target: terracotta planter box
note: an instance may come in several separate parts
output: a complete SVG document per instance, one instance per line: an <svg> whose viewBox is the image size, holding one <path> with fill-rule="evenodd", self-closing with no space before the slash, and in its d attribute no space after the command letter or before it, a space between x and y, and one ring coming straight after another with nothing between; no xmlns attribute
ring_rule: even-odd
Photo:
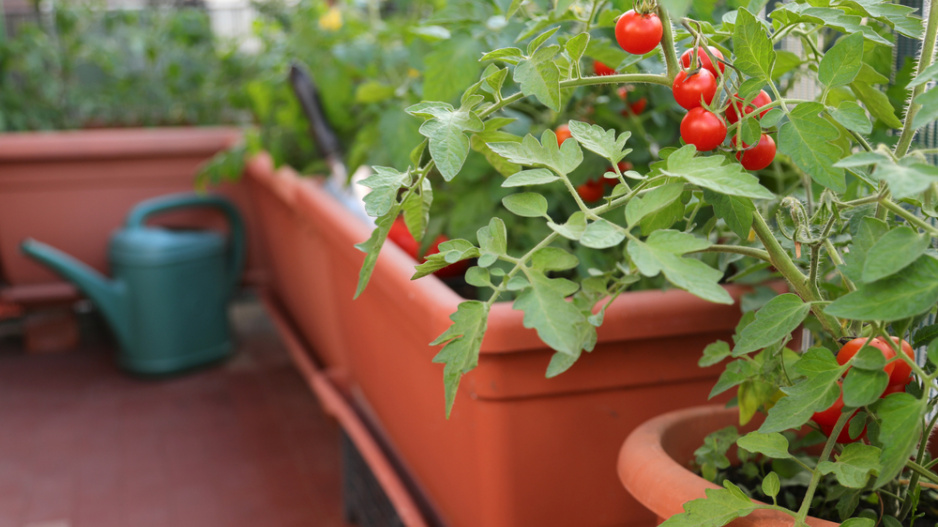
<svg viewBox="0 0 938 527"><path fill-rule="evenodd" d="M461 527L650 525L655 517L622 489L613 466L623 437L645 420L672 409L703 404L721 368L700 369L696 364L704 346L719 338L728 339L740 316L738 306L714 305L681 291L628 293L608 309L595 351L586 355L569 371L554 379L544 379L551 353L522 322L523 314L504 302L493 307L477 370L464 377L450 421L445 419L442 366L431 362L437 350L427 345L450 325L449 316L462 299L435 276L411 282L415 261L391 243L384 246L368 288L358 300L352 300L364 255L352 245L368 238L371 229L332 198L317 179L300 178L287 168L273 173L268 159L261 157L250 162L247 173L264 227L278 226L268 233L276 293L300 331L326 363L348 365L353 397L447 526ZM731 287L730 291L737 299L744 290Z"/></svg>
<svg viewBox="0 0 938 527"><path fill-rule="evenodd" d="M60 249L104 273L108 272L106 249L111 232L119 227L133 205L149 197L192 190L197 167L217 152L234 144L242 134L237 128L220 127L216 128L184 128L97 130L68 132L0 134L0 278L9 285L3 297L24 302L67 298L76 296L75 289L44 267L20 253L19 242L30 236ZM240 207L247 224L249 249L246 278L262 280L262 253L255 249L260 245L259 231L254 225L243 184L225 184L214 190L228 196ZM158 221L166 225L224 227L223 218L215 213L199 211L166 215Z"/></svg>
<svg viewBox="0 0 938 527"><path fill-rule="evenodd" d="M618 471L621 482L630 493L662 521L683 511L683 504L691 500L705 497L705 489L721 488L690 471L687 467L693 458L693 452L703 444L704 437L714 431L732 425L738 425L738 414L735 408L729 409L719 406L704 406L671 412L657 417L644 423L628 436L620 451L618 463ZM790 527L793 521L791 517L777 511L760 510L729 523L729 527ZM815 518L808 518L808 524L814 527L834 527L840 524ZM758 423L754 422L743 429L743 433L757 429Z"/></svg>

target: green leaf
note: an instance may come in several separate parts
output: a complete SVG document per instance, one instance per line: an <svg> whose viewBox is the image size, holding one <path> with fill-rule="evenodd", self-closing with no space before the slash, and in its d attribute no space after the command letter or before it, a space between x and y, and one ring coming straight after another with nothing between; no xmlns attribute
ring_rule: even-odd
<svg viewBox="0 0 938 527"><path fill-rule="evenodd" d="M709 246L709 242L697 239L692 235L675 231L659 231L654 232L645 242L630 240L627 246L627 252L643 275L653 277L660 273L664 274L665 278L674 285L704 299L717 303L732 304L733 300L726 291L718 283L723 273L696 259L681 257L681 254Z"/></svg>
<svg viewBox="0 0 938 527"><path fill-rule="evenodd" d="M865 487L871 475L878 473L879 467L879 459L881 452L879 448L861 443L852 443L844 446L843 452L836 456L836 462L824 461L818 464L818 469L823 475L833 474L842 485L849 488L861 489Z"/></svg>
<svg viewBox="0 0 938 527"><path fill-rule="evenodd" d="M494 125L499 124L492 122L497 120L495 118L485 122L485 131L473 134L470 139L470 145L473 150L482 154L492 167L504 176L508 177L520 171L520 166L507 160L493 151L488 145L488 143L495 142L513 142L520 143L522 138L509 133L495 129Z"/></svg>
<svg viewBox="0 0 938 527"><path fill-rule="evenodd" d="M764 433L757 431L753 431L738 439L737 444L739 447L750 452L762 454L774 459L790 459L794 457L789 452L789 441L781 434L776 432L770 433Z"/></svg>
<svg viewBox="0 0 938 527"><path fill-rule="evenodd" d="M933 339L930 343L927 348L927 356L929 361L933 364L938 365L938 339Z"/></svg>
<svg viewBox="0 0 938 527"><path fill-rule="evenodd" d="M554 35L560 28L558 25L542 33L538 36L530 41L527 47L527 54L530 55L535 53L541 46L544 43Z"/></svg>
<svg viewBox="0 0 938 527"><path fill-rule="evenodd" d="M825 308L825 312L831 315L852 320L871 320L894 321L922 314L932 308L938 300L938 260L927 255L922 255L902 273L867 284L858 284L857 290L842 296Z"/></svg>
<svg viewBox="0 0 938 527"><path fill-rule="evenodd" d="M484 129L482 121L472 112L465 108L455 109L447 103L420 103L405 110L412 115L428 118L419 129L421 135L428 138L430 154L444 179L450 181L459 172L469 152L469 140L465 132L478 132Z"/></svg>
<svg viewBox="0 0 938 527"><path fill-rule="evenodd" d="M908 226L900 226L888 232L877 241L869 251L863 269L862 278L864 282L869 283L892 275L909 266L921 256L929 246L930 238L922 235Z"/></svg>
<svg viewBox="0 0 938 527"><path fill-rule="evenodd" d="M733 46L736 56L734 65L748 76L761 80L765 83L771 82L773 69L776 58L776 53L772 42L767 34L764 26L755 16L745 9L738 9L736 18L736 22L733 33Z"/></svg>
<svg viewBox="0 0 938 527"><path fill-rule="evenodd" d="M429 275L458 261L474 258L477 258L480 254L479 250L471 243L463 239L454 239L442 243L438 246L439 252L431 255L427 255L425 261L416 267L416 271L411 279L417 279Z"/></svg>
<svg viewBox="0 0 938 527"><path fill-rule="evenodd" d="M522 93L527 96L533 96L544 105L558 113L561 109L561 94L559 86L560 76L560 70L553 60L560 48L556 45L550 45L537 50L532 57L522 62L514 69L513 79L520 85Z"/></svg>
<svg viewBox="0 0 938 527"><path fill-rule="evenodd" d="M433 44L432 51L422 57L425 69L423 86L424 92L422 97L426 100L450 102L455 101L464 90L478 80L482 67L478 59L479 55L483 50L481 43L478 39L466 35L456 37Z"/></svg>
<svg viewBox="0 0 938 527"><path fill-rule="evenodd" d="M361 181L361 185L373 189L364 198L366 213L373 217L379 217L386 214L396 202L398 192L403 186L411 184L411 174L407 172L400 172L390 167L374 166L372 175Z"/></svg>
<svg viewBox="0 0 938 527"><path fill-rule="evenodd" d="M723 372L709 394L708 398L712 398L746 381L750 378L758 374L758 367L752 360L738 359L727 364Z"/></svg>
<svg viewBox="0 0 938 527"><path fill-rule="evenodd" d="M394 96L395 88L377 81L372 80L359 85L356 89L355 96L355 102L359 104L374 104L389 99Z"/></svg>
<svg viewBox="0 0 938 527"><path fill-rule="evenodd" d="M849 518L840 524L840 527L876 527L876 521L872 519L866 518Z"/></svg>
<svg viewBox="0 0 938 527"><path fill-rule="evenodd" d="M584 232L580 238L580 242L583 246L596 249L603 249L619 245L625 238L624 229L601 218L588 224Z"/></svg>
<svg viewBox="0 0 938 527"><path fill-rule="evenodd" d="M366 256L359 272L359 280L355 295L355 299L364 291L368 284L379 254L380 249L387 237L393 223L396 219L400 210L400 205L394 205L387 213L376 220L376 225L368 240L354 246L359 250L366 253Z"/></svg>
<svg viewBox="0 0 938 527"><path fill-rule="evenodd" d="M824 348L812 348L807 351L795 365L796 372L806 376L791 387L781 388L788 395L783 397L771 408L765 421L759 430L764 433L779 432L794 428L798 428L808 421L814 412L824 410L833 405L839 396L841 391L837 382L844 368L839 365L831 352Z"/></svg>
<svg viewBox="0 0 938 527"><path fill-rule="evenodd" d="M509 211L516 215L523 217L541 217L547 215L548 204L547 200L540 194L532 192L527 192L508 195L501 202Z"/></svg>
<svg viewBox="0 0 938 527"><path fill-rule="evenodd" d="M920 95L915 98L915 102L922 105L918 113L914 116L912 124L913 129L918 129L938 119L938 91L931 89Z"/></svg>
<svg viewBox="0 0 938 527"><path fill-rule="evenodd" d="M698 366L702 367L708 367L717 364L730 356L730 351L729 344L724 341L720 340L710 344L704 349L702 358L698 362Z"/></svg>
<svg viewBox="0 0 938 527"><path fill-rule="evenodd" d="M553 223L552 221L548 222L548 227L565 238L574 241L578 241L586 230L587 222L586 215L579 210L571 215L567 222L561 225Z"/></svg>
<svg viewBox="0 0 938 527"><path fill-rule="evenodd" d="M856 231L853 235L853 244L850 252L846 253L844 257L846 263L843 267L843 270L848 277L855 281L860 281L862 278L862 270L865 264L865 260L871 248L888 230L887 223L872 216L865 216L859 221Z"/></svg>
<svg viewBox="0 0 938 527"><path fill-rule="evenodd" d="M888 374L881 370L877 371L870 371L857 368L852 368L848 373L843 384L843 401L846 407L861 407L876 402L888 385Z"/></svg>
<svg viewBox="0 0 938 527"><path fill-rule="evenodd" d="M866 135L872 131L872 123L864 110L856 102L848 100L843 102L835 109L828 108L828 111L834 120L849 130Z"/></svg>
<svg viewBox="0 0 938 527"><path fill-rule="evenodd" d="M505 225L502 219L497 217L493 217L487 226L477 230L477 238L479 242L480 254L478 265L482 267L488 267L496 262L500 256L507 254L507 234Z"/></svg>
<svg viewBox="0 0 938 527"><path fill-rule="evenodd" d="M790 112L789 121L782 125L778 135L780 152L790 157L794 163L818 183L837 192L846 191L846 185L843 170L832 166L840 160L843 153L839 147L831 142L841 136L836 126L819 115L825 108L817 103L804 103L798 105Z"/></svg>
<svg viewBox="0 0 938 527"><path fill-rule="evenodd" d="M477 366L482 340L486 330L488 313L489 309L487 304L477 301L466 301L459 304L457 311L449 317L454 322L446 331L435 339L430 345L446 344L434 358L432 362L445 364L444 373L444 380L446 403L446 414L449 418L462 375L469 372Z"/></svg>
<svg viewBox="0 0 938 527"><path fill-rule="evenodd" d="M864 104L872 115L881 121L890 128L897 129L902 128L902 123L896 115L895 110L884 91L878 89L867 83L857 80L850 84L851 88L855 94Z"/></svg>
<svg viewBox="0 0 938 527"><path fill-rule="evenodd" d="M512 47L507 48L500 48L484 54L479 60L481 62L498 60L513 64L519 63L524 57L522 50Z"/></svg>
<svg viewBox="0 0 938 527"><path fill-rule="evenodd" d="M667 160L667 169L661 170L663 174L684 179L702 188L726 195L759 199L771 199L775 196L767 189L760 184L758 179L744 170L739 163L723 164L725 160L722 156L695 157L696 150L693 145L686 145L670 155Z"/></svg>
<svg viewBox="0 0 938 527"><path fill-rule="evenodd" d="M875 152L858 152L860 153L853 154L837 162L834 166L844 168L850 168L871 165L889 161L889 158L883 154Z"/></svg>
<svg viewBox="0 0 938 527"><path fill-rule="evenodd" d="M830 88L847 85L854 81L861 68L863 56L864 39L862 33L854 33L847 36L843 36L838 39L833 47L826 52L819 64L818 77L821 83Z"/></svg>
<svg viewBox="0 0 938 527"><path fill-rule="evenodd" d="M558 278L549 278L539 272L525 273L530 282L530 287L521 292L513 304L514 309L524 311L523 324L525 328L534 328L542 341L556 351L571 355L580 353L587 338L585 331L595 331L581 311L564 299L576 291L577 285L569 280Z"/></svg>
<svg viewBox="0 0 938 527"><path fill-rule="evenodd" d="M433 199L432 187L428 179L424 179L421 185L421 192L415 192L409 195L402 205L404 220L409 232L417 240L422 239L429 220L429 212Z"/></svg>
<svg viewBox="0 0 938 527"><path fill-rule="evenodd" d="M907 89L911 89L923 84L936 80L938 80L938 62L935 62L927 67L910 82L906 87Z"/></svg>
<svg viewBox="0 0 938 527"><path fill-rule="evenodd" d="M624 158L632 150L624 147L631 135L631 132L625 131L617 137L614 129L605 130L598 125L591 125L580 121L570 120L569 126L572 136L579 142L581 146L609 160L612 164L616 164Z"/></svg>
<svg viewBox="0 0 938 527"><path fill-rule="evenodd" d="M547 369L546 378L553 378L563 373L573 366L580 357L581 353L569 354L559 352L555 352L552 356Z"/></svg>
<svg viewBox="0 0 938 527"><path fill-rule="evenodd" d="M870 175L874 180L886 182L894 198L899 199L914 197L928 189L932 184L938 182L938 167L919 162L913 157L902 158L898 164L892 162L891 160L878 164L876 170Z"/></svg>
<svg viewBox="0 0 938 527"><path fill-rule="evenodd" d="M927 407L927 401L905 393L897 393L877 402L872 409L881 420L878 442L883 446L880 461L882 467L874 486L878 488L892 481L904 467L921 437L922 423Z"/></svg>
<svg viewBox="0 0 938 527"><path fill-rule="evenodd" d="M778 474L773 471L768 474L763 480L762 485L763 493L767 496L775 498L779 493L781 486L780 480Z"/></svg>
<svg viewBox="0 0 938 527"><path fill-rule="evenodd" d="M716 216L725 221L728 227L743 240L747 239L752 225L752 220L755 209L755 206L750 198L730 196L725 195L704 189L704 202L712 205Z"/></svg>
<svg viewBox="0 0 938 527"><path fill-rule="evenodd" d="M535 252L532 256L532 268L541 271L562 271L574 268L579 264L578 258L560 247L544 247Z"/></svg>
<svg viewBox="0 0 938 527"><path fill-rule="evenodd" d="M558 146L556 136L552 130L545 130L540 142L532 135L526 135L520 143L512 142L498 142L488 143L489 147L499 155L512 162L520 165L550 168L559 174L569 174L582 163L583 159L582 151L575 140L564 141L562 146Z"/></svg>
<svg viewBox="0 0 938 527"><path fill-rule="evenodd" d="M862 8L870 16L886 20L896 31L905 36L914 39L921 39L923 26L921 18L915 15L915 9L909 6L879 1L881 0L854 0L844 3Z"/></svg>
<svg viewBox="0 0 938 527"><path fill-rule="evenodd" d="M564 48L569 56L572 62L579 62L587 48L590 38L589 33L581 33L571 38L564 44Z"/></svg>
<svg viewBox="0 0 938 527"><path fill-rule="evenodd" d="M625 214L628 225L632 226L637 225L639 221L647 215L657 211L671 204L680 198L684 188L684 183L679 182L675 183L670 183L656 187L647 192L644 196L637 196L631 199L627 204L625 208Z"/></svg>
<svg viewBox="0 0 938 527"><path fill-rule="evenodd" d="M848 34L859 32L868 40L887 46L892 46L891 42L877 33L873 28L864 24L863 16L847 14L844 10L832 7L816 7L809 3L800 4L792 3L776 7L771 15L773 19L780 20L787 24L794 24L802 22L836 29L843 33Z"/></svg>
<svg viewBox="0 0 938 527"><path fill-rule="evenodd" d="M805 304L796 294L786 293L777 296L756 312L754 321L743 330L733 352L734 356L749 353L768 346L790 335L803 321L810 311L810 304Z"/></svg>
<svg viewBox="0 0 938 527"><path fill-rule="evenodd" d="M551 183L560 179L556 174L546 169L533 169L519 172L510 176L502 183L501 187L515 187L537 185Z"/></svg>
<svg viewBox="0 0 938 527"><path fill-rule="evenodd" d="M767 507L766 505L755 503L730 481L724 481L725 489L705 489L706 498L694 500L684 504L683 508L685 512L675 515L663 522L659 527L721 527L740 517L745 517L759 508Z"/></svg>
<svg viewBox="0 0 938 527"><path fill-rule="evenodd" d="M883 370L886 363L886 359L881 350L872 346L867 345L866 341L864 344L849 362L850 365L856 368L869 371L876 371ZM848 405L851 406L863 406L861 405Z"/></svg>

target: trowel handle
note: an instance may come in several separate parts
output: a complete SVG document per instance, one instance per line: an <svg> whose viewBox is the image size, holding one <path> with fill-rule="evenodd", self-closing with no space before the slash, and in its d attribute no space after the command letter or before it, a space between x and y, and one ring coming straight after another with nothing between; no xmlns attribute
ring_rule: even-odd
<svg viewBox="0 0 938 527"><path fill-rule="evenodd" d="M300 62L293 62L290 67L289 78L290 84L300 104L303 111L310 123L310 130L317 146L324 158L340 158L341 150L340 143L326 117L322 107L318 89L307 69Z"/></svg>
<svg viewBox="0 0 938 527"><path fill-rule="evenodd" d="M181 193L154 198L141 202L132 209L127 218L125 223L128 228L143 227L149 217L159 214L182 209L201 208L213 208L222 212L226 217L230 227L228 265L229 275L233 285L237 285L243 272L245 253L245 229L243 220L236 207L226 198L216 195L203 195L192 193Z"/></svg>

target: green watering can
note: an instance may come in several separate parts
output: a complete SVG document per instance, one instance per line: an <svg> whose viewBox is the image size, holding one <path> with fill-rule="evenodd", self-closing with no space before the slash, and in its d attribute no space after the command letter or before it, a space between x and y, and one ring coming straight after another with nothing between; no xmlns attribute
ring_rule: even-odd
<svg viewBox="0 0 938 527"><path fill-rule="evenodd" d="M236 208L225 198L192 194L176 194L140 202L130 213L124 227L113 234L109 246L109 258L115 279L109 280L91 268L60 251L38 241L27 239L21 243L21 250L72 282L94 302L108 321L120 344L119 363L130 372L148 375L161 375L191 368L226 357L232 349L226 306L238 282L243 268L244 238L243 222ZM216 208L225 214L230 226L230 240L213 231L182 231L144 225L147 218L160 213L189 208Z"/></svg>

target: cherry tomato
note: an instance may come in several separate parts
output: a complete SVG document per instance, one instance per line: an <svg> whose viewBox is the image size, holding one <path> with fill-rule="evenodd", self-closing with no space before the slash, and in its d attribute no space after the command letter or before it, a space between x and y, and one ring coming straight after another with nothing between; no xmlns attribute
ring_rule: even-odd
<svg viewBox="0 0 938 527"><path fill-rule="evenodd" d="M695 73L689 75L684 71L679 72L675 78L672 85L673 96L680 106L688 110L702 106L702 104L710 104L715 96L717 89L717 83L712 73L705 69L701 69Z"/></svg>
<svg viewBox="0 0 938 527"><path fill-rule="evenodd" d="M616 74L616 70L599 61L594 61L593 66L595 74L599 76L604 76Z"/></svg>
<svg viewBox="0 0 938 527"><path fill-rule="evenodd" d="M630 115L639 115L643 112L647 105L647 100L644 96L642 98L628 105L628 108L622 110L621 115L627 117Z"/></svg>
<svg viewBox="0 0 938 527"><path fill-rule="evenodd" d="M889 395L893 393L904 393L906 390L906 385L895 384L897 385L888 385L883 393L879 398L884 398Z"/></svg>
<svg viewBox="0 0 938 527"><path fill-rule="evenodd" d="M767 134L762 134L757 144L751 148L746 143L742 143L744 147L749 149L736 153L736 158L745 169L755 171L762 170L771 164L775 157L776 151L776 145L772 137ZM734 147L736 145L736 138L734 135L731 141Z"/></svg>
<svg viewBox="0 0 938 527"><path fill-rule="evenodd" d="M569 126L565 124L561 124L556 127L555 132L557 138L558 146L562 145L564 141L572 137L572 135L569 129Z"/></svg>
<svg viewBox="0 0 938 527"><path fill-rule="evenodd" d="M844 408L842 389L841 394L832 406L825 410L813 414L812 419L818 425L822 432L829 436L831 433ZM852 415L841 431L837 438L837 442L843 444L855 442L861 439L866 434L866 429L856 438L851 438L849 434L850 423L852 419Z"/></svg>
<svg viewBox="0 0 938 527"><path fill-rule="evenodd" d="M581 199L585 202L596 202L603 198L604 185L601 181L595 180L590 180L585 183L577 187L577 191Z"/></svg>
<svg viewBox="0 0 938 527"><path fill-rule="evenodd" d="M900 358L894 362L896 366L890 375L889 383L890 387L895 386L900 386L904 389L906 385L910 382L912 375L912 370L910 365ZM896 337L890 337L893 341L899 343L903 353L913 361L915 360L915 354L913 349L909 343Z"/></svg>
<svg viewBox="0 0 938 527"><path fill-rule="evenodd" d="M745 101L737 93L731 98L731 102L725 112L727 121L731 124L736 123L739 118L739 111ZM772 102L768 94L762 89L759 94L754 98L751 104L746 106L743 110L744 116L752 113L755 109L766 105ZM760 118L766 114L769 110L767 109L760 112Z"/></svg>
<svg viewBox="0 0 938 527"><path fill-rule="evenodd" d="M627 100L628 88L624 86L622 86L618 88L616 92L618 96L622 101L626 101Z"/></svg>
<svg viewBox="0 0 938 527"><path fill-rule="evenodd" d="M701 107L697 107L689 111L682 120L680 128L682 138L686 143L694 145L698 151L708 151L717 147L726 139L727 127L717 115Z"/></svg>
<svg viewBox="0 0 938 527"><path fill-rule="evenodd" d="M698 63L700 67L709 71L715 78L719 76L709 56L704 52L700 52ZM698 48L693 48L688 50L687 50L681 55L680 60L684 68L690 68L691 66L693 55ZM718 59L723 59L724 57L720 51L715 46L708 46L709 50L714 57ZM718 62L718 66L721 73L725 71L725 64Z"/></svg>
<svg viewBox="0 0 938 527"><path fill-rule="evenodd" d="M889 344L877 337L870 340L864 337L859 337L851 340L842 346L837 355L837 360L838 364L843 365L847 364L865 344L876 349L880 350L884 357L888 361L895 357L895 353ZM892 376L897 362L890 362L884 366L883 371L890 376L890 384L892 384Z"/></svg>
<svg viewBox="0 0 938 527"><path fill-rule="evenodd" d="M653 13L640 14L633 10L629 10L617 20L615 30L616 40L623 49L629 53L637 55L643 55L651 51L660 43L663 33L663 26L657 14Z"/></svg>

